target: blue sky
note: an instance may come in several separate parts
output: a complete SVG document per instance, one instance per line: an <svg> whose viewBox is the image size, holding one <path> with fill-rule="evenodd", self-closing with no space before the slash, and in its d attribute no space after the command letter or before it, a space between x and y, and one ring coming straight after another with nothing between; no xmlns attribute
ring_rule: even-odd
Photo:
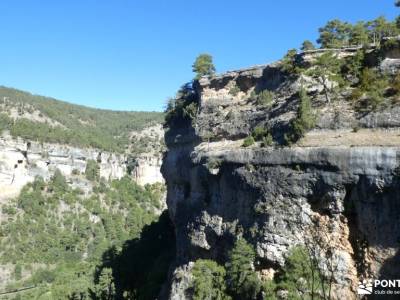
<svg viewBox="0 0 400 300"><path fill-rule="evenodd" d="M295 1L279 0L231 0L227 1L213 0L194 1L190 0L35 0L0 0L0 84L88 106L120 110L163 110L166 98L174 95L179 86L193 78L191 66L196 56L204 51L212 54L218 72L270 62L280 58L290 48L298 47L304 39L316 40L317 30L333 17L348 21L372 19L380 15L393 19L399 10L393 6L394 0L337 0L329 1L315 0Z"/></svg>

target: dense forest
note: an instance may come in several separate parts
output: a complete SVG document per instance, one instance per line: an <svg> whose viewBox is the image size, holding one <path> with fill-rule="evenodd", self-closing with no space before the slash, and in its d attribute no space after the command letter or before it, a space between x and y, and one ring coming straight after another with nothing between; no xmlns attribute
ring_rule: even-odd
<svg viewBox="0 0 400 300"><path fill-rule="evenodd" d="M91 176L89 167L85 176L93 180L93 192L88 196L78 189L72 189L58 170L48 183L38 176L34 182L25 186L17 199L2 206L3 221L0 227L0 260L2 265L12 264L14 269L12 282L5 289L3 299L152 299L159 293L162 284L165 280L169 264L174 254L174 235L168 216L164 214L159 217L164 186L160 184L147 185L143 188L134 183L128 176L120 180L106 181L95 176Z"/></svg>
<svg viewBox="0 0 400 300"><path fill-rule="evenodd" d="M132 131L140 130L152 124L163 122L163 114L158 112L134 112L114 111L90 108L84 106L72 104L46 97L33 95L29 93L5 87L0 87L0 130L9 130L12 136L42 142L51 142L62 143L84 147L92 147L114 152L124 152L129 144L129 136Z"/></svg>

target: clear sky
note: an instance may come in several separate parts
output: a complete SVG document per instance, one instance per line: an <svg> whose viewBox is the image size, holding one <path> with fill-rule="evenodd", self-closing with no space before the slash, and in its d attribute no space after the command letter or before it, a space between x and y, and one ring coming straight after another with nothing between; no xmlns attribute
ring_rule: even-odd
<svg viewBox="0 0 400 300"><path fill-rule="evenodd" d="M0 0L0 84L88 106L120 110L162 110L167 97L174 95L179 86L193 78L191 66L196 56L203 51L212 54L218 72L274 61L282 56L290 48L298 47L304 39L316 40L317 30L333 17L348 21L372 19L380 15L393 19L399 10L393 6L394 0L290 0L204 0L200 1L182 0Z"/></svg>

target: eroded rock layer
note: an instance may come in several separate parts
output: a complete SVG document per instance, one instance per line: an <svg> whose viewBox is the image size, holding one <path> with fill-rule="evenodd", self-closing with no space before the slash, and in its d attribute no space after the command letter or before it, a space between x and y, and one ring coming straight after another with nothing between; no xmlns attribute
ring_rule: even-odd
<svg viewBox="0 0 400 300"><path fill-rule="evenodd" d="M284 265L288 252L294 245L314 245L331 249L330 258L323 248L319 254L323 262L329 259L334 262L335 298L340 299L355 299L358 281L363 278L400 278L400 139L399 106L391 106L369 113L357 113L346 98L348 91L344 91L331 103L325 103L320 86L309 77L294 78L281 72L277 63L227 73L216 77L199 79L194 91L197 98L198 110L195 118L183 126L173 126L166 132L167 154L163 162L162 171L167 183L167 200L169 212L176 228L178 260L170 282L170 299L186 299L191 276L190 271L194 261L200 258L208 258L223 263L235 239L241 235L255 247L257 254L256 270L261 277L269 278ZM318 116L316 128L291 147L280 147L298 105L298 92L300 85L304 85L313 101L313 106ZM269 129L277 145L263 148L258 143L248 148L242 148L243 138L249 136L257 125ZM252 98L252 92L266 89L274 92L273 104L261 107ZM381 66L397 68L387 58ZM240 90L234 94L230 92L236 85ZM389 58L395 62L399 57Z"/></svg>

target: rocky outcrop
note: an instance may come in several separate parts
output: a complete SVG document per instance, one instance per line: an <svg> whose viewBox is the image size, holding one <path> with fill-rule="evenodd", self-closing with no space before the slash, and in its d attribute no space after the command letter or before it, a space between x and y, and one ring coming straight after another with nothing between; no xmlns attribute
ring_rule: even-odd
<svg viewBox="0 0 400 300"><path fill-rule="evenodd" d="M128 151L130 157L134 154L133 161L133 168L130 172L132 176L137 183L142 185L155 183L159 182L163 183L164 179L160 171L162 160L162 154L165 150L165 146L163 142L164 131L161 124L156 124L158 125L151 126L139 132L133 132L130 138L132 145ZM145 148L140 151L135 151L135 145L138 141L145 144Z"/></svg>
<svg viewBox="0 0 400 300"><path fill-rule="evenodd" d="M67 145L44 143L21 139L22 138L15 139L5 133L0 139L0 199L6 199L17 196L24 185L34 180L35 176L40 176L47 180L54 174L55 170L59 169L72 185L81 189L88 194L91 190L92 186L90 181L86 180L84 175L88 159L98 162L100 177L107 179L119 179L126 175L130 174L137 183L143 185L164 182L160 171L162 155L160 143L159 139L155 139L151 145L153 151L145 153L135 153L134 158L135 162L133 166L130 164L131 154L125 154L111 153L91 148L80 148ZM162 125L154 126L153 130L160 136L163 134L158 131Z"/></svg>
<svg viewBox="0 0 400 300"><path fill-rule="evenodd" d="M316 248L327 273L330 265L335 265L334 284L335 299L355 299L358 281L363 278L400 278L400 221L400 143L389 143L389 139L373 139L374 134L399 136L400 132L399 108L391 106L376 112L358 114L346 99L346 90L331 104L326 104L318 86L311 78L293 78L281 72L278 63L231 72L212 78L202 78L195 87L199 106L196 118L185 128L170 128L166 135L168 151L163 162L162 172L166 180L168 210L176 228L178 262L170 281L171 288L170 299L189 299L187 289L190 284L190 269L195 259L208 258L224 263L227 253L237 236L244 236L257 250L256 269L261 277L270 277L284 265L289 250L296 245L310 245ZM289 147L279 146L298 105L298 91L301 79L313 99L314 108L318 113L317 127L296 145ZM259 144L246 148L241 147L243 138L249 135L257 125L270 130L278 146L261 148ZM273 102L268 106L258 105L252 98L252 91L260 91L265 89L275 92ZM338 144L328 143L324 136L337 137ZM233 95L229 91L236 85L241 90ZM308 135L314 136L313 145L307 144ZM355 127L365 128L357 134Z"/></svg>

